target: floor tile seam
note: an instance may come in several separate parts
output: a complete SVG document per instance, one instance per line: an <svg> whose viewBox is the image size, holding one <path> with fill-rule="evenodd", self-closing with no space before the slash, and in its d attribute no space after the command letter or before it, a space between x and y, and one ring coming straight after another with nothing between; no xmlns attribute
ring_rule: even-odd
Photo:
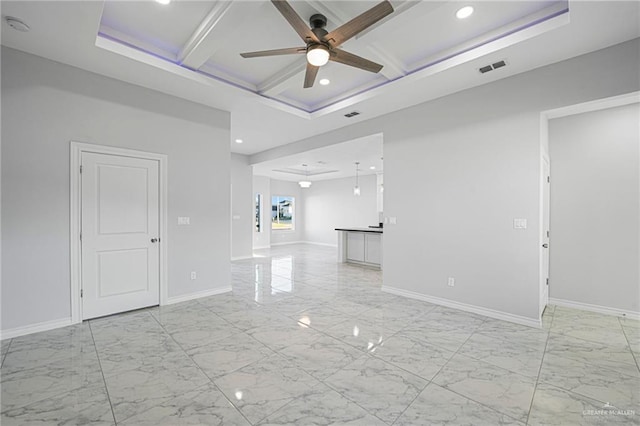
<svg viewBox="0 0 640 426"><path fill-rule="evenodd" d="M8 354L11 349L11 346L13 342L13 340L12 338L7 340L9 340L9 341L7 349L3 355L0 363L0 367L1 369L4 364L5 360Z"/></svg>
<svg viewBox="0 0 640 426"><path fill-rule="evenodd" d="M543 381L538 382L544 385L550 387L578 396L585 399L594 401L603 404L604 404L608 401L602 401L598 398L595 398L591 396L588 396L574 390L564 388L564 387L543 380Z"/></svg>
<svg viewBox="0 0 640 426"><path fill-rule="evenodd" d="M378 419L384 423L391 426L398 418L394 419L394 422L389 423L372 412L368 409L364 407L359 403L341 392L336 388L323 380L322 383L341 396L359 407L367 413L372 416ZM332 373L329 377L333 376L336 373ZM421 393L419 391L418 395Z"/></svg>
<svg viewBox="0 0 640 426"><path fill-rule="evenodd" d="M475 333L474 331L465 341L455 352L451 357L440 369L433 377L431 381L434 384L465 398L481 405L493 411L506 416L513 419L526 424L526 421L522 421L515 418L511 415L495 409L484 404L469 397L444 386L441 386L434 381L437 377L440 374L456 355L466 356L459 351L468 341ZM484 361L480 361L488 364L496 368L507 371L510 374L516 374L529 380L532 380L532 378L515 373L501 367L497 367ZM527 415L527 421L530 411L530 409ZM532 393L531 401L533 401L533 395ZM475 361L479 361L473 358L471 359ZM535 386L534 388L534 394L535 392ZM542 366L542 360L541 363Z"/></svg>
<svg viewBox="0 0 640 426"><path fill-rule="evenodd" d="M196 367L198 371L202 374L208 379L210 384L216 388L220 393L238 412L249 424L252 424L233 402L219 387L214 381L193 358L175 339L174 337L165 330L169 336L180 348L183 352L191 361ZM244 366L234 370L234 372L241 368L244 368ZM160 326L164 329L161 323ZM226 373L228 374L232 372Z"/></svg>
<svg viewBox="0 0 640 426"><path fill-rule="evenodd" d="M535 346L531 344L524 343L520 341L514 341L504 337L493 335L487 335L480 331L477 330L472 333L472 337L477 334L479 338L480 337L495 341L502 343L506 343L511 345L524 347L530 350L534 350L538 352L543 352L546 348L546 343L549 337L549 333L545 333L547 334L545 341L545 349L541 350L539 346Z"/></svg>
<svg viewBox="0 0 640 426"><path fill-rule="evenodd" d="M638 358L640 357L633 351L632 346L624 326L622 326L623 334L625 337L626 342L627 340L627 345L630 351L638 369L640 372L640 364Z"/></svg>
<svg viewBox="0 0 640 426"><path fill-rule="evenodd" d="M525 422L528 426L529 420L533 406L534 401L537 390L538 384L540 381L540 375L544 364L544 360L547 353L548 345L551 334L551 332L548 332L542 357L535 382L533 392L532 394L528 412L526 418ZM553 327L553 324L555 320L555 316L552 316L551 322L549 330ZM554 311L555 314L555 308Z"/></svg>
<svg viewBox="0 0 640 426"><path fill-rule="evenodd" d="M599 369L604 370L609 373L614 373L624 377L625 378L640 381L640 375L636 376L621 372L613 367L594 363L595 362L587 362L582 359L577 359L568 357L564 355L553 353L549 353L555 357L561 358L566 361L569 361L573 363L579 363L583 365L587 368L594 369ZM631 367L638 367L634 364L630 364L622 363L625 365Z"/></svg>
<svg viewBox="0 0 640 426"><path fill-rule="evenodd" d="M111 398L106 380L102 366L99 353L98 352L97 347L95 343L95 339L93 335L93 331L91 326L91 322L89 320L88 325L94 345L94 349L98 360L98 364L102 378L103 383L104 387L110 407L113 420L115 426L117 423L115 412Z"/></svg>
<svg viewBox="0 0 640 426"><path fill-rule="evenodd" d="M502 337L493 335L485 334L485 332L481 331L475 331L474 334L478 334L484 337L494 338L494 339L503 341L504 342L511 342L506 337ZM530 343L526 343L518 341L516 343L531 349L539 350L540 346ZM549 333L547 331L547 335L545 339L545 348L546 346L546 342L548 338Z"/></svg>
<svg viewBox="0 0 640 426"><path fill-rule="evenodd" d="M473 398L465 395L457 391L444 386L438 384L432 381L429 383L434 386L437 386L447 391L455 394L480 406L490 411L518 422L524 425L527 422L518 419L512 415L503 412L498 410L497 409L487 405L487 404L476 400Z"/></svg>

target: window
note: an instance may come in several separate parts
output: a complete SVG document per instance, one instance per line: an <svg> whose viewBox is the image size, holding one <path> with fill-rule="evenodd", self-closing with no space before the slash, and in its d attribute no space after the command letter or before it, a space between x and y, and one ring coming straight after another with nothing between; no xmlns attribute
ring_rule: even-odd
<svg viewBox="0 0 640 426"><path fill-rule="evenodd" d="M294 205L295 201L294 197L288 196L272 196L272 230L294 230Z"/></svg>
<svg viewBox="0 0 640 426"><path fill-rule="evenodd" d="M256 193L255 202L255 232L262 232L262 223L261 219L262 215L262 196L260 193Z"/></svg>

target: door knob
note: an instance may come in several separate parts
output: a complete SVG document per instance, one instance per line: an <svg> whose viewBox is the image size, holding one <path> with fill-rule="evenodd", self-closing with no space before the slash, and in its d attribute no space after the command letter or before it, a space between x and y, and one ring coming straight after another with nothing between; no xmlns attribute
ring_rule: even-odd
<svg viewBox="0 0 640 426"><path fill-rule="evenodd" d="M545 243L541 246L544 248L548 248L550 246L546 243Z"/></svg>
<svg viewBox="0 0 640 426"><path fill-rule="evenodd" d="M159 241L157 238L153 238L149 241L151 241L151 243L155 243Z"/></svg>

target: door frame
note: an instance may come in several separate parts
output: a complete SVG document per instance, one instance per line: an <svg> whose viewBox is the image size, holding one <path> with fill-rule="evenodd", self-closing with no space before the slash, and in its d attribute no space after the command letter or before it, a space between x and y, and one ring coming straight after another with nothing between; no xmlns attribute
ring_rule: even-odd
<svg viewBox="0 0 640 426"><path fill-rule="evenodd" d="M540 230L539 243L540 248L544 240L542 227L543 221L543 187L544 183L543 170L543 159L546 158L551 168L551 157L549 151L549 121L553 119L611 108L636 103L640 100L640 91L637 91L624 94L571 105L554 109L547 110L540 113L540 176L539 199L539 226ZM544 309L542 298L543 298L545 281L542 276L543 272L542 249L540 249L539 264L540 292L540 301L539 312L541 316ZM554 303L554 299L550 295L552 283L553 282L550 276L551 267L549 262L549 272L550 284L546 291L546 303L550 302Z"/></svg>
<svg viewBox="0 0 640 426"><path fill-rule="evenodd" d="M80 241L81 219L81 184L80 173L81 157L83 152L139 158L158 161L159 165L159 270L160 292L159 297L160 305L166 305L168 298L168 271L167 267L168 239L168 155L123 148L71 141L70 146L70 286L71 320L72 325L83 321L81 291L82 279L81 245Z"/></svg>

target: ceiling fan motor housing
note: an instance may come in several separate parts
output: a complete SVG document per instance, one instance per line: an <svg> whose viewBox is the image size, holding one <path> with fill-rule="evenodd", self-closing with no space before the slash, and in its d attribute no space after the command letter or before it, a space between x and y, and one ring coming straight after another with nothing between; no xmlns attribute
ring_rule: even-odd
<svg viewBox="0 0 640 426"><path fill-rule="evenodd" d="M315 14L310 17L310 24L312 29L320 28L324 28L327 24L327 19L324 15L320 14Z"/></svg>

